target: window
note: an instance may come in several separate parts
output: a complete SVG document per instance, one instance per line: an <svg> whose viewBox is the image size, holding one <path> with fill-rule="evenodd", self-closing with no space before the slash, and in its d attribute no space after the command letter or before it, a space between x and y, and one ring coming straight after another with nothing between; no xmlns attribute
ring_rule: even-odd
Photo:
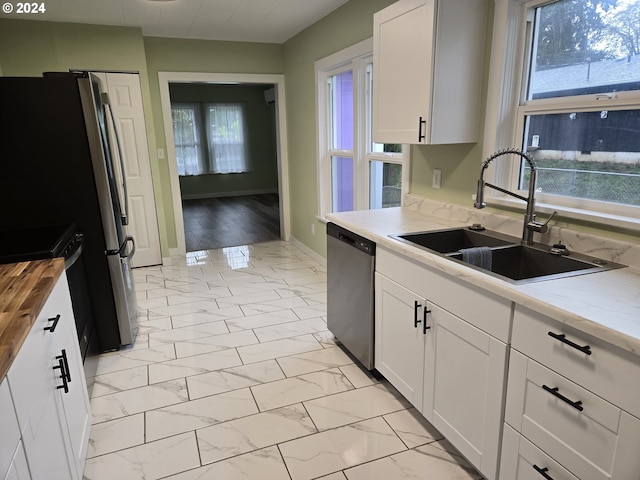
<svg viewBox="0 0 640 480"><path fill-rule="evenodd" d="M486 131L499 131L495 138L485 139L485 145L500 148L514 145L520 146L534 158L538 168L537 201L552 206L571 216L588 219L605 218L609 224L612 216L635 218L640 217L640 25L637 20L640 15L640 0L583 1L561 0L553 2L530 1L522 4L516 0L509 0L506 7L496 9L496 26L502 25L506 35L513 35L512 42L508 37L502 46L505 52L510 52L513 65L523 65L521 81L508 77L510 61L501 63L503 86L494 92L503 104L498 107L498 117L491 123L492 112L488 109ZM523 164L496 172L498 182L520 190L528 189L528 166ZM524 39L522 52L513 52L518 34ZM509 124L516 125L510 133L496 127ZM501 64L492 59L492 70ZM626 220L620 220L620 226L630 226Z"/></svg>
<svg viewBox="0 0 640 480"><path fill-rule="evenodd" d="M204 104L172 104L172 111L173 126L179 175L197 175L213 173L221 174L228 173L242 173L248 170L245 117L243 104L223 103L208 103ZM207 141L203 144L200 140L203 136L203 131Z"/></svg>
<svg viewBox="0 0 640 480"><path fill-rule="evenodd" d="M199 130L200 108L198 104L176 104L172 106L172 116L178 171L179 175L197 175L203 172L203 164Z"/></svg>
<svg viewBox="0 0 640 480"><path fill-rule="evenodd" d="M208 104L206 112L207 135L209 146L210 170L214 173L240 173L247 170L247 165L245 151L245 137L246 137L242 104Z"/></svg>
<svg viewBox="0 0 640 480"><path fill-rule="evenodd" d="M400 206L403 188L407 183L408 167L407 163L408 153L403 153L402 145L381 145L371 141L372 81L372 41L368 40L316 62L317 83L319 199L320 217L329 212L340 212L362 209Z"/></svg>

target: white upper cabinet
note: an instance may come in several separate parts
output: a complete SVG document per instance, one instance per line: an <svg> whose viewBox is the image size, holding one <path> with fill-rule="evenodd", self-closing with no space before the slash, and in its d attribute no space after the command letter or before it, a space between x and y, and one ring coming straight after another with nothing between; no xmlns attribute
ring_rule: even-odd
<svg viewBox="0 0 640 480"><path fill-rule="evenodd" d="M440 144L471 143L478 141L483 76L485 33L488 2L484 0L401 0L374 14L373 141L380 143Z"/></svg>

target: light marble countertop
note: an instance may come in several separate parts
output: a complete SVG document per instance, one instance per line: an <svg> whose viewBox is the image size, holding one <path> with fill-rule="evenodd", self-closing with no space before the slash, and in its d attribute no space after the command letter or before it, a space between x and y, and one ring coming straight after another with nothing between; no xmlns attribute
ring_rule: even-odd
<svg viewBox="0 0 640 480"><path fill-rule="evenodd" d="M351 231L374 241L380 246L402 254L434 269L438 270L508 299L603 340L632 353L640 355L640 267L632 267L523 284L513 284L443 257L393 239L389 235L432 230L470 225L479 219L461 218L457 215L444 216L429 214L409 206L396 208L328 214L327 219ZM512 231L504 231L489 222L482 221L487 228L514 235ZM621 261L613 253L613 261ZM581 251L587 254L596 255L588 251Z"/></svg>

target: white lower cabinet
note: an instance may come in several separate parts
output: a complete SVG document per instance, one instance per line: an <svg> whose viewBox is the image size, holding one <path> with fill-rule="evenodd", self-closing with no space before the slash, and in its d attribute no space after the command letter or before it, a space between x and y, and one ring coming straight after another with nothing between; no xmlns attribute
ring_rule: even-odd
<svg viewBox="0 0 640 480"><path fill-rule="evenodd" d="M7 380L16 414L30 474L32 479L62 480L81 479L87 452L90 423L89 399L75 329L75 323L66 278L64 273L54 288L7 374Z"/></svg>
<svg viewBox="0 0 640 480"><path fill-rule="evenodd" d="M28 480L31 478L26 464L26 460L20 437L20 431L7 381L3 380L0 384L0 480Z"/></svg>
<svg viewBox="0 0 640 480"><path fill-rule="evenodd" d="M517 306L514 318L513 347L510 355L505 422L505 432L513 432L521 437L519 443L527 442L545 455L536 460L536 468L545 470L542 477L538 470L523 467L522 453L518 453L512 443L513 434L504 436L500 477L505 480L536 478L606 480L638 480L640 476L640 419L623 409L629 398L628 392L635 390L640 367L624 352L619 352L595 338L573 330L532 311ZM532 469L539 477L531 477Z"/></svg>
<svg viewBox="0 0 640 480"><path fill-rule="evenodd" d="M489 480L497 479L498 461L502 428L503 398L506 374L508 348L506 344L442 307L438 301L437 291L442 287L444 277L429 269L420 267L400 257L388 256L383 249L378 249L375 283L376 314L375 367L395 387ZM502 316L508 327L510 308L499 302L495 305L493 298L487 297L474 306L477 318L492 315ZM461 285L458 298L475 298L476 293ZM452 302L451 298L442 295L443 303ZM429 290L436 291L435 297L428 294Z"/></svg>
<svg viewBox="0 0 640 480"><path fill-rule="evenodd" d="M410 402L422 412L423 400L423 366L426 335L423 332L422 326L418 321L422 322L422 310L425 300L413 292L382 275L375 273L375 349L374 356L376 369Z"/></svg>
<svg viewBox="0 0 640 480"><path fill-rule="evenodd" d="M423 414L470 462L488 478L496 478L499 453L503 406L503 395L505 383L508 346L470 324L433 304L426 302L430 312L431 328L427 334L427 347L425 351Z"/></svg>
<svg viewBox="0 0 640 480"><path fill-rule="evenodd" d="M580 480L573 475L508 425L504 426L502 458L500 474L501 478L513 480L541 480L550 478L554 480Z"/></svg>

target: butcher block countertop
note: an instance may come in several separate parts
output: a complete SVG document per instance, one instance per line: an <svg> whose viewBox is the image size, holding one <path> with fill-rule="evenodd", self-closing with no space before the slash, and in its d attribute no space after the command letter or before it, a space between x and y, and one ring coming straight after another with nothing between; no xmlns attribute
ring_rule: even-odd
<svg viewBox="0 0 640 480"><path fill-rule="evenodd" d="M56 283L64 270L64 260L60 258L42 260L0 265L0 382L4 379L37 317L41 311Z"/></svg>

